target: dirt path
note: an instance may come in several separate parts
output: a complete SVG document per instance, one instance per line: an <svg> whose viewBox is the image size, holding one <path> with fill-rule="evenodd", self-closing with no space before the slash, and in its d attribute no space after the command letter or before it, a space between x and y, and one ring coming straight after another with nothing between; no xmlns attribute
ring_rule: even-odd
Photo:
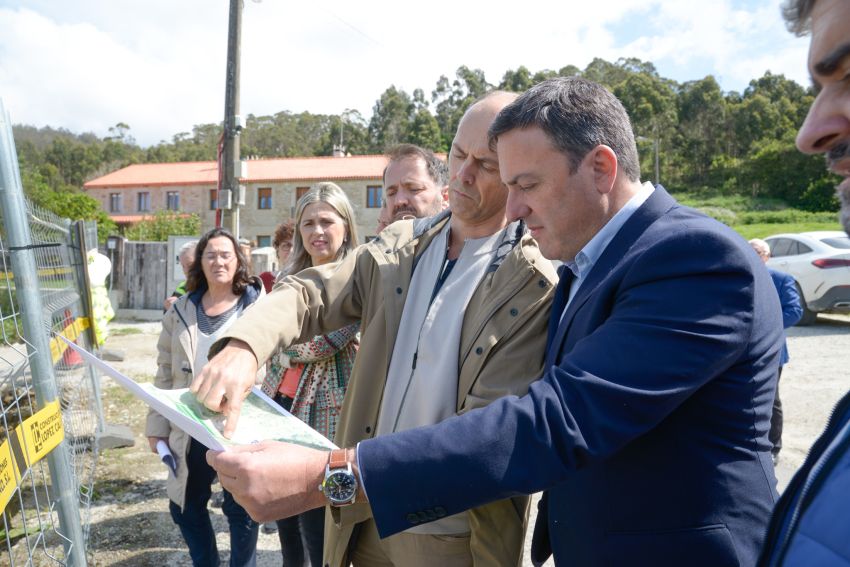
<svg viewBox="0 0 850 567"><path fill-rule="evenodd" d="M98 465L95 501L91 509L90 565L103 566L190 566L191 562L179 533L170 518L165 490L166 469L149 450L143 431L146 408L108 380L104 384L104 406L108 422L127 424L135 431L136 445L130 448L103 451ZM784 448L777 472L781 489L803 461L807 450L824 426L834 402L850 388L850 373L846 370L850 359L850 317L822 317L818 326L793 329L788 332L791 361L782 374L781 393L785 410ZM125 351L125 362L113 363L123 372L141 381L152 381L155 370L156 341L159 331L159 323L119 323L112 325L113 331L106 348ZM277 534L261 534L258 549L258 566L276 566L281 564ZM227 559L229 546L226 521L219 508L211 508L223 562Z"/></svg>

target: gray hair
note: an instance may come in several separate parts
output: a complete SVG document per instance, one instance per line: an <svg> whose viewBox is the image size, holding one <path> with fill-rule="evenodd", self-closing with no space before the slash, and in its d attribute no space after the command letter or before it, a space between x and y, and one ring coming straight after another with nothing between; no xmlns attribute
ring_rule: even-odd
<svg viewBox="0 0 850 567"><path fill-rule="evenodd" d="M192 251L196 248L198 244L198 240L193 240L183 244L180 248L178 252L178 258L182 258L185 255Z"/></svg>
<svg viewBox="0 0 850 567"><path fill-rule="evenodd" d="M751 246L760 256L765 257L770 257L770 248L768 244L765 240L758 238L753 238L748 241Z"/></svg>
<svg viewBox="0 0 850 567"><path fill-rule="evenodd" d="M811 25L811 17L814 6L817 0L787 0L783 5L781 9L788 30L798 36L803 36L809 33Z"/></svg>
<svg viewBox="0 0 850 567"><path fill-rule="evenodd" d="M559 77L546 80L532 87L500 112L490 127L488 134L491 147L495 148L499 136L511 130L538 127L544 131L557 149L566 155L570 166L570 172L575 173L584 157L600 144L611 148L617 157L619 169L632 181L640 181L640 166L633 132L627 112L619 100L602 85L579 77Z"/></svg>

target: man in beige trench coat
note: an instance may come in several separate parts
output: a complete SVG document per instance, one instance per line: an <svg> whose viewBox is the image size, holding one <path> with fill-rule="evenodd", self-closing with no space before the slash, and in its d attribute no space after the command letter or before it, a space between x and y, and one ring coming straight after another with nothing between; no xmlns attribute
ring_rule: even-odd
<svg viewBox="0 0 850 567"><path fill-rule="evenodd" d="M431 423L483 405L503 395L522 395L541 372L555 272L521 222L508 223L505 214L506 191L500 180L497 157L488 144L487 130L498 112L516 97L509 93L493 93L473 105L462 118L449 155L449 211L430 218L398 221L338 265L306 270L288 279L254 310L237 323L211 353L219 351L191 387L209 407L228 413L228 428L235 427L242 396L251 385L245 379L280 344L285 345L362 320L361 344L344 403L335 442L343 448L375 435ZM336 567L347 564L417 566L491 565L514 566L521 562L528 498L524 497L492 503L380 541L367 503L333 507L326 530L325 563Z"/></svg>

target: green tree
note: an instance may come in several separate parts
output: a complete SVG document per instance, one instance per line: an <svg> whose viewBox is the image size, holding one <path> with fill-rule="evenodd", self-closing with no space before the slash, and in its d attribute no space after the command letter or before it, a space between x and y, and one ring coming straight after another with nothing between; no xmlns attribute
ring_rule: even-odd
<svg viewBox="0 0 850 567"><path fill-rule="evenodd" d="M682 168L684 179L700 184L709 183L708 173L715 157L722 152L725 131L726 109L725 101L719 85L712 75L708 75L704 79L683 83L678 98L678 136L679 154L683 159Z"/></svg>
<svg viewBox="0 0 850 567"><path fill-rule="evenodd" d="M425 108L421 108L415 114L409 128L408 142L438 152L446 150L442 140L439 124L434 116Z"/></svg>
<svg viewBox="0 0 850 567"><path fill-rule="evenodd" d="M752 196L760 195L778 198L793 206L812 211L838 209L838 202L834 195L838 178L825 172L822 157L802 154L795 147L793 133L788 133L783 139L765 138L753 144L754 152L741 163L741 188L748 190Z"/></svg>
<svg viewBox="0 0 850 567"><path fill-rule="evenodd" d="M514 92L523 92L527 90L536 83L531 73L525 66L521 66L515 70L510 70L506 71L500 83L497 88L503 90Z"/></svg>
<svg viewBox="0 0 850 567"><path fill-rule="evenodd" d="M80 187L98 167L101 162L101 155L97 148L92 145L70 140L66 138L55 138L45 153L44 161L57 167L63 180L70 185Z"/></svg>
<svg viewBox="0 0 850 567"><path fill-rule="evenodd" d="M346 109L340 116L330 116L328 131L321 138L314 151L314 155L331 155L334 148L341 145L347 154L358 155L368 154L372 145L369 137L368 125L358 110Z"/></svg>
<svg viewBox="0 0 850 567"><path fill-rule="evenodd" d="M97 223L99 239L103 242L109 234L117 233L117 226L101 207L100 202L73 187L61 184L56 189L50 185L58 183L55 178L51 181L39 172L31 169L21 170L21 179L25 194L33 203L56 214L61 217L73 220L93 220ZM51 166L47 169L55 173L57 168Z"/></svg>
<svg viewBox="0 0 850 567"><path fill-rule="evenodd" d="M406 141L414 109L414 103L410 96L404 91L392 86L383 92L373 108L373 115L369 123L368 129L372 145L372 152L381 153L393 146Z"/></svg>
<svg viewBox="0 0 850 567"><path fill-rule="evenodd" d="M565 66L558 70L557 75L558 76L562 77L581 76L582 73L580 69L574 65L569 65Z"/></svg>
<svg viewBox="0 0 850 567"><path fill-rule="evenodd" d="M640 152L641 168L645 177L650 178L649 172L655 171L656 151L658 154L659 166L666 165L666 154L660 150L674 139L674 131L676 120L676 95L671 85L648 71L633 72L614 89L614 93L621 101L629 114Z"/></svg>
<svg viewBox="0 0 850 567"><path fill-rule="evenodd" d="M447 77L441 76L432 94L432 102L436 103L436 110L435 115L441 131L441 136L448 146L453 138L459 122L468 107L476 100L492 89L492 85L487 82L483 71L479 69L472 70L466 66L462 66L457 69L454 81L450 82Z"/></svg>

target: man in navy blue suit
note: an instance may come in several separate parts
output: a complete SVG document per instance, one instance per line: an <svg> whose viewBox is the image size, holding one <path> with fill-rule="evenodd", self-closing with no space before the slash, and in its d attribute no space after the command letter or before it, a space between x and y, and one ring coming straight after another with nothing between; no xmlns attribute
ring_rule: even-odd
<svg viewBox="0 0 850 567"><path fill-rule="evenodd" d="M551 317L544 373L523 398L507 397L434 426L375 438L346 451L345 462L370 503L381 537L499 498L546 489L532 553L538 565L553 551L557 565L725 566L754 564L776 493L768 431L782 341L780 310L770 277L744 240L725 226L679 204L661 187L640 183L637 152L629 119L620 102L599 84L573 77L548 80L532 88L501 112L489 130L508 192L507 215L524 219L546 257L565 261ZM330 470L341 470L340 457L288 445L266 443L207 456L223 484L256 519L279 517L325 503L316 487Z"/></svg>
<svg viewBox="0 0 850 567"><path fill-rule="evenodd" d="M798 323L803 314L801 300L794 277L789 274L767 267L778 294L782 313L783 328L786 329ZM776 465L782 446L783 416L782 405L779 393L779 382L784 366L790 360L786 342L783 340L780 364L777 374L777 387L773 407L769 433L769 440L773 446L771 450L774 463ZM767 263L771 256L770 248L766 241L755 237L748 242L764 263Z"/></svg>
<svg viewBox="0 0 850 567"><path fill-rule="evenodd" d="M850 391L837 402L821 435L811 447L805 461L788 484L775 508L767 533L759 566L803 567L836 566L850 567L850 523L846 520L850 507ZM846 0L787 0L783 5L783 14L790 30L800 36L810 35L808 63L815 98L796 139L797 149L808 154L824 153L828 169L843 178L837 189L841 204L841 219L845 230L850 235L850 89L848 85L848 70L850 66L850 3Z"/></svg>

